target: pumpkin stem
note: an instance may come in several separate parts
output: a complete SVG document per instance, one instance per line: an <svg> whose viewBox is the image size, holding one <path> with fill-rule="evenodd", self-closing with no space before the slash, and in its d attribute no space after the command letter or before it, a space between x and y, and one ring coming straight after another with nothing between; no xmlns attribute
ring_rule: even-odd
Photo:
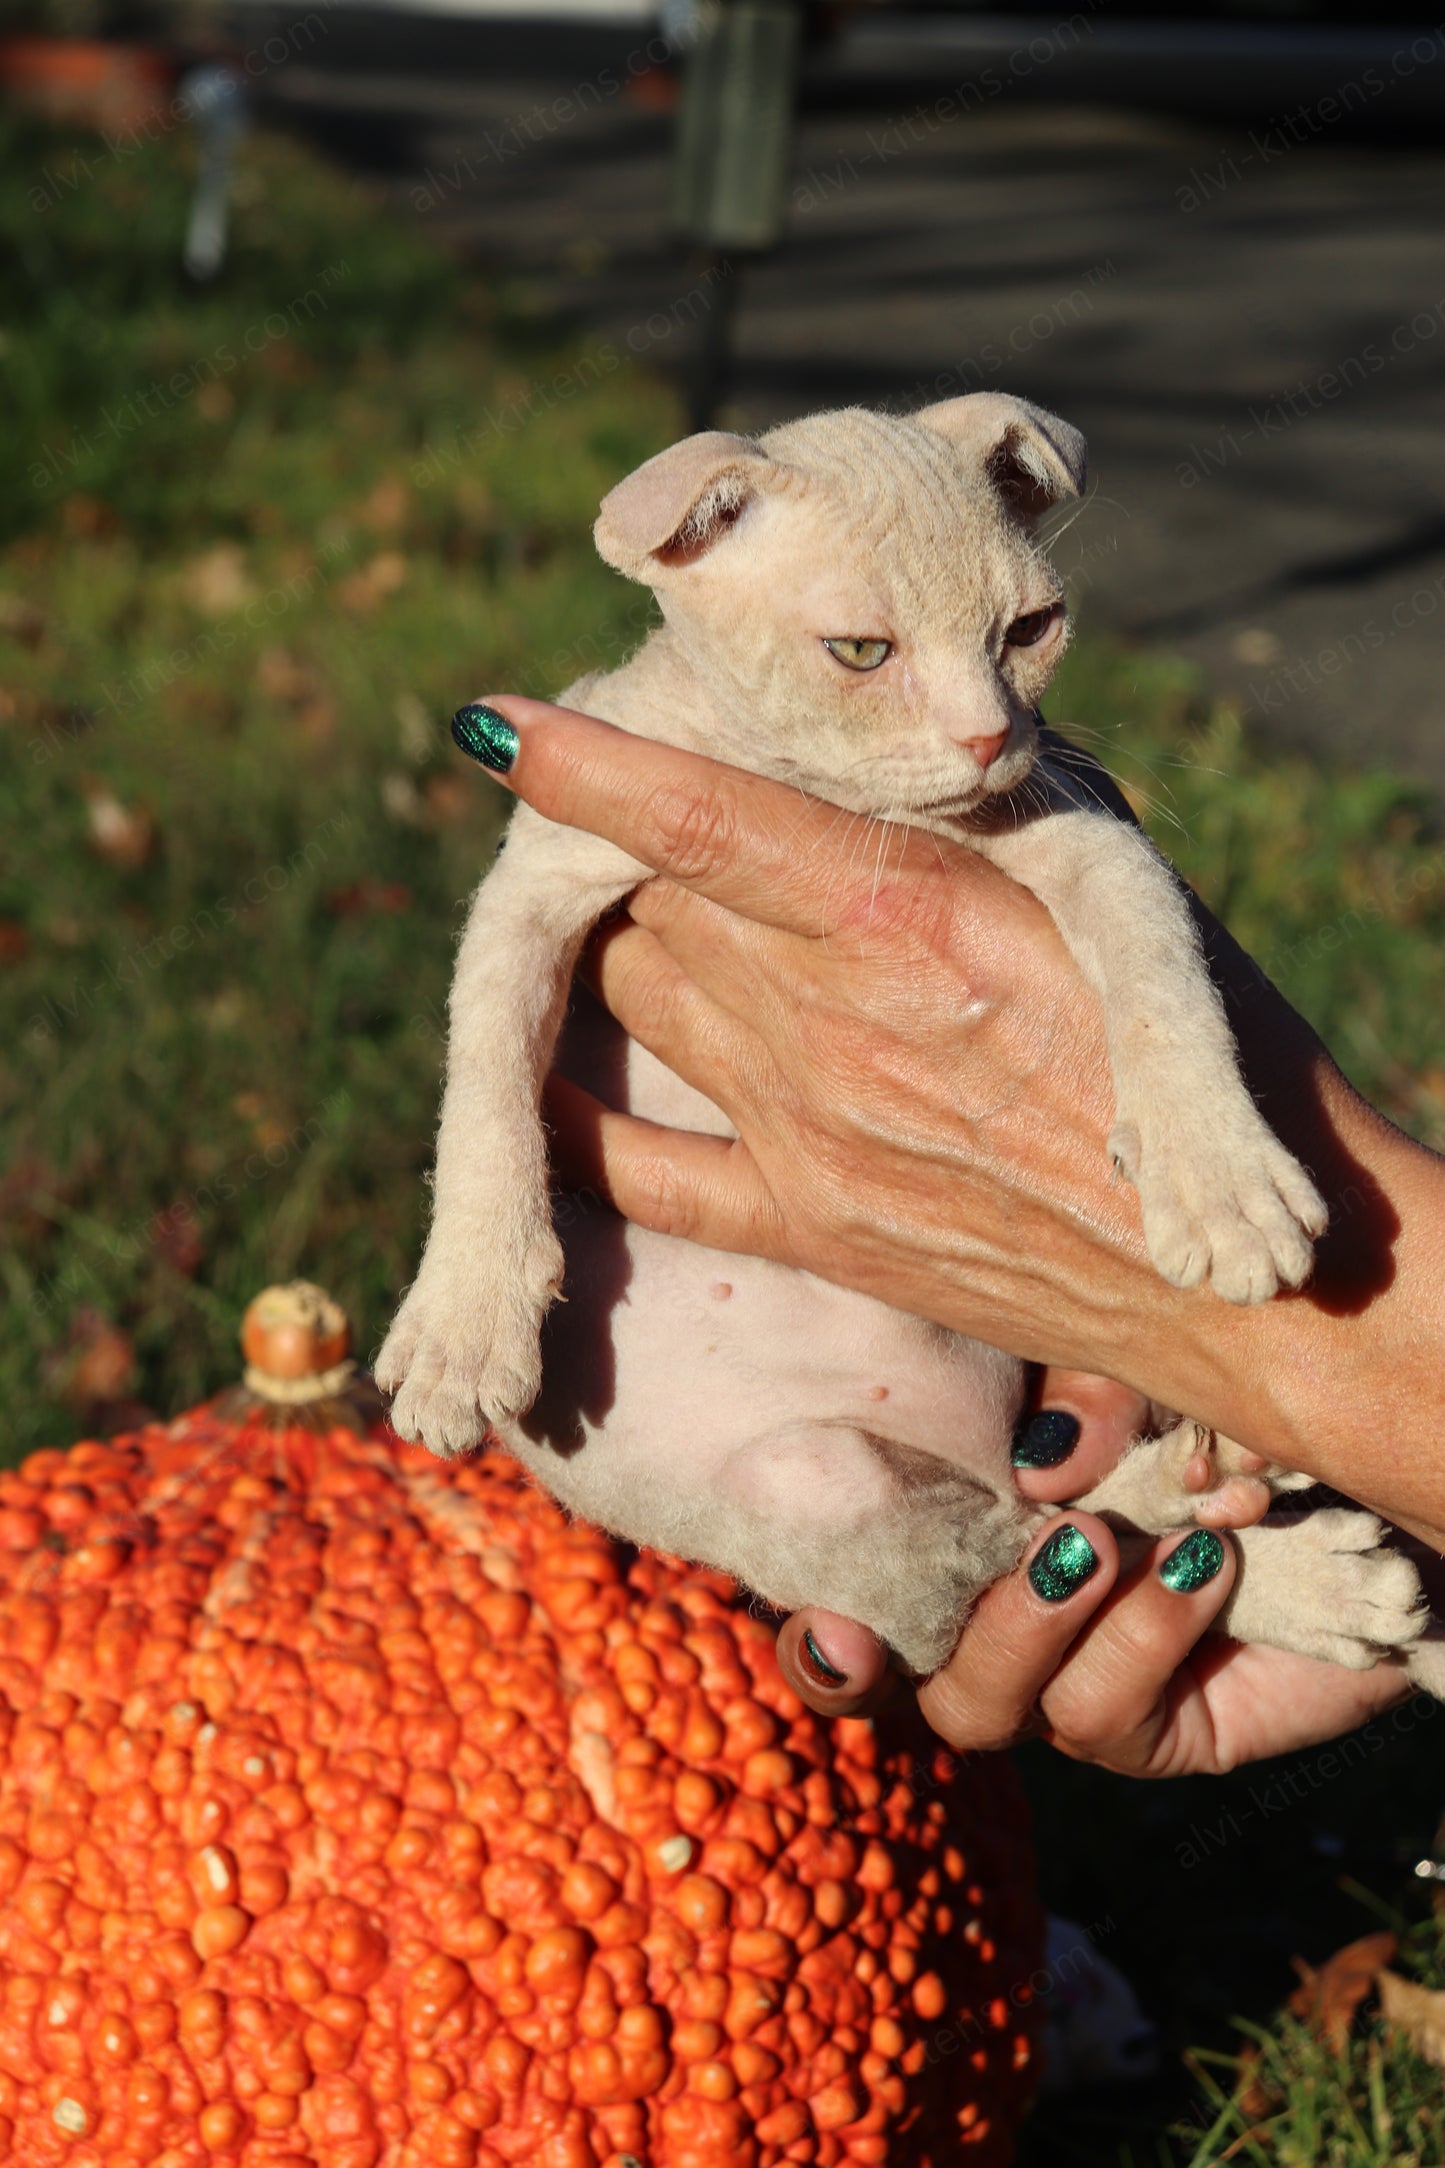
<svg viewBox="0 0 1445 2168"><path fill-rule="evenodd" d="M350 1327L344 1311L321 1287L300 1279L264 1288L247 1307L241 1327L241 1347L246 1360L242 1383L223 1395L229 1413L273 1413L276 1420L301 1422L305 1427L329 1427L337 1421L356 1429L358 1414L369 1420L377 1413L375 1388L350 1353Z"/></svg>

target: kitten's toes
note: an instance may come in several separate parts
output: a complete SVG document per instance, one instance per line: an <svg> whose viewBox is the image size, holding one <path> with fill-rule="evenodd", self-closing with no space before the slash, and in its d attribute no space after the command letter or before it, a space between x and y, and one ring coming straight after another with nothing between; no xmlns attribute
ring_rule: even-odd
<svg viewBox="0 0 1445 2168"><path fill-rule="evenodd" d="M387 1394L394 1394L403 1386L414 1358L420 1326L409 1322L404 1310L393 1323L373 1365L373 1377L380 1390Z"/></svg>
<svg viewBox="0 0 1445 2168"><path fill-rule="evenodd" d="M1187 1290L1207 1279L1220 1298L1245 1306L1267 1301L1281 1286L1298 1287L1308 1279L1314 1261L1310 1230L1324 1227L1326 1211L1306 1173L1260 1124L1262 1135L1241 1137L1207 1151L1174 1142L1145 1152L1138 1180L1146 1239L1152 1263L1171 1284Z"/></svg>
<svg viewBox="0 0 1445 2168"><path fill-rule="evenodd" d="M1200 1526L1218 1529L1239 1529L1255 1525L1266 1517L1274 1501L1269 1484L1259 1476L1233 1475L1225 1477L1204 1493L1192 1499L1191 1508L1194 1520Z"/></svg>
<svg viewBox="0 0 1445 2168"><path fill-rule="evenodd" d="M1302 1165L1280 1146L1276 1145L1270 1171L1274 1186L1300 1229L1313 1240L1324 1234L1329 1224L1328 1208L1312 1180Z"/></svg>
<svg viewBox="0 0 1445 2168"><path fill-rule="evenodd" d="M485 1274L471 1256L458 1252L426 1264L407 1297L378 1358L375 1375L382 1390L395 1393L390 1419L398 1434L447 1458L476 1448L491 1426L527 1412L541 1389L540 1333L545 1312L559 1292L564 1265L561 1247L549 1225L512 1258L491 1257Z"/></svg>
<svg viewBox="0 0 1445 2168"><path fill-rule="evenodd" d="M1373 1515L1343 1508L1326 1508L1293 1521L1266 1522L1240 1535L1241 1573L1223 1620L1227 1631L1243 1639L1262 1641L1352 1669L1370 1669L1385 1651L1408 1648L1421 1635L1427 1621L1418 1574L1408 1559L1382 1543L1383 1527Z"/></svg>
<svg viewBox="0 0 1445 2168"><path fill-rule="evenodd" d="M1283 1277L1276 1250L1266 1233L1237 1210L1218 1214L1208 1229L1211 1258L1209 1277L1211 1287L1222 1299L1240 1305L1253 1305L1267 1300L1276 1293Z"/></svg>
<svg viewBox="0 0 1445 2168"><path fill-rule="evenodd" d="M539 1318L510 1311L494 1311L487 1325L475 1317L463 1325L424 1334L390 1412L397 1433L445 1458L471 1451L483 1442L489 1427L526 1412L541 1389Z"/></svg>
<svg viewBox="0 0 1445 2168"><path fill-rule="evenodd" d="M1312 1234L1321 1232L1327 1221L1325 1208L1306 1173L1271 1137L1258 1155L1245 1155L1236 1171L1229 1211L1217 1237L1211 1283L1224 1299L1246 1304L1268 1299L1278 1287L1299 1288L1310 1278L1314 1261Z"/></svg>
<svg viewBox="0 0 1445 2168"><path fill-rule="evenodd" d="M1121 1119L1115 1125L1107 1141L1107 1151L1118 1175L1136 1186L1139 1180L1142 1152L1140 1132L1135 1123Z"/></svg>
<svg viewBox="0 0 1445 2168"><path fill-rule="evenodd" d="M444 1357L439 1370L416 1369L393 1402L390 1418L394 1431L409 1442L421 1443L440 1458L454 1458L471 1452L483 1443L488 1429L488 1417L479 1404L471 1381L458 1372L450 1374Z"/></svg>

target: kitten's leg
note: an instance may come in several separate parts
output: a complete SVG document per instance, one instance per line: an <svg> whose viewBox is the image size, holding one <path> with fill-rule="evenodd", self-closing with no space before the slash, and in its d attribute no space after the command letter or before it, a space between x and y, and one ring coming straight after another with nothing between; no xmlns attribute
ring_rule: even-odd
<svg viewBox="0 0 1445 2168"><path fill-rule="evenodd" d="M1368 1513L1327 1507L1291 1519L1238 1527L1231 1517L1278 1493L1310 1487L1313 1479L1272 1467L1257 1475L1237 1472L1242 1449L1188 1420L1161 1438L1141 1441L1086 1495L1075 1502L1126 1533L1121 1548L1130 1567L1145 1548L1126 1534L1129 1530L1156 1537L1194 1522L1228 1528L1240 1559L1235 1583L1215 1628L1242 1642L1261 1643L1358 1669L1370 1668L1384 1653L1410 1647L1426 1625L1418 1574L1409 1560L1382 1544L1383 1525ZM1203 1454L1217 1476L1212 1488L1200 1493L1186 1482L1186 1474Z"/></svg>
<svg viewBox="0 0 1445 2168"><path fill-rule="evenodd" d="M1159 1437L1139 1439L1090 1492L1071 1502L1102 1516L1114 1526L1159 1535L1191 1524L1235 1529L1261 1519L1279 1493L1311 1487L1313 1480L1273 1466L1255 1467L1255 1455L1187 1418Z"/></svg>
<svg viewBox="0 0 1445 2168"><path fill-rule="evenodd" d="M842 1424L813 1422L747 1441L731 1452L713 1487L710 1555L722 1544L733 1554L713 1561L742 1574L770 1601L788 1609L823 1606L871 1627L915 1675L927 1675L951 1656L972 1604L983 1590L1017 1563L1037 1515L1006 1485L1001 1492L933 1454Z"/></svg>
<svg viewBox="0 0 1445 2168"><path fill-rule="evenodd" d="M1207 1277L1225 1299L1248 1304L1305 1281L1312 1263L1311 1240L1326 1226L1326 1210L1305 1170L1276 1139L1245 1088L1222 1002L1211 981L1182 887L1146 839L1109 815L1075 806L978 839L977 848L1045 902L1077 964L1102 1000L1117 1102L1109 1149L1118 1167L1138 1188L1149 1257L1172 1285L1189 1288Z"/></svg>
<svg viewBox="0 0 1445 2168"><path fill-rule="evenodd" d="M437 1150L432 1221L418 1275L398 1312L376 1364L377 1382L396 1395L391 1418L399 1433L445 1455L463 1452L481 1441L488 1418L517 1414L529 1407L541 1385L538 1339L542 1317L560 1289L563 1256L552 1226L540 1096L557 1038L577 955L589 929L610 906L648 875L613 845L545 821L523 805L515 813L502 854L476 895L460 947L451 994L447 1073Z"/></svg>

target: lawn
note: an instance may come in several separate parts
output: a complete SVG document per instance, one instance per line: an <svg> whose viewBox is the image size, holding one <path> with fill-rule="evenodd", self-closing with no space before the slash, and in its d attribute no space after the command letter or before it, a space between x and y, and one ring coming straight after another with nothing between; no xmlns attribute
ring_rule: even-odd
<svg viewBox="0 0 1445 2168"><path fill-rule="evenodd" d="M213 291L189 290L178 268L188 149L174 137L121 156L10 122L0 137L0 246L12 268L0 352L0 1048L0 1261L5 1293L0 1460L195 1399L234 1376L240 1310L265 1281L304 1272L335 1292L372 1350L419 1253L450 957L465 901L497 840L500 797L454 754L444 726L458 700L491 687L547 692L626 651L646 621L644 600L596 562L588 534L599 495L682 425L670 391L607 348L572 345L382 214L363 190L283 140L255 138L244 153L233 258ZM1429 1716L1384 1725L1354 1753L1154 1790L1114 1782L1035 1749L1026 1754L1049 1901L1097 1930L1167 2029L1168 2069L1155 2088L1042 2113L1027 2147L1032 2162L1206 2163L1243 2130L1181 2071L1180 2049L1229 2047L1232 2012L1266 2020L1288 1986L1291 1951L1314 1957L1378 1923L1341 1881L1421 1913L1407 1867L1429 1844L1442 1801ZM1324 1033L1359 1085L1415 1134L1445 1143L1445 1034L1437 962L1445 926L1445 846L1426 796L1390 776L1332 774L1254 743L1180 663L1083 641L1049 704L1053 720L1099 746L1178 863ZM1298 2134L1246 2140L1233 2158L1368 2165L1445 2159L1434 2117L1417 2145L1407 2110L1439 2093L1424 2063L1370 2031L1343 2066L1286 2023L1261 2065ZM1414 1961L1445 1980L1437 1935L1425 1928Z"/></svg>

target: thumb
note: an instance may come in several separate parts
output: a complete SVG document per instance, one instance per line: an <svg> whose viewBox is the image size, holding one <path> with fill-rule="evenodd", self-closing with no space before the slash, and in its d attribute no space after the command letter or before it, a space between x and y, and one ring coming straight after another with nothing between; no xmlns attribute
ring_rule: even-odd
<svg viewBox="0 0 1445 2168"><path fill-rule="evenodd" d="M788 1683L808 1707L824 1717L852 1716L869 1713L887 1699L896 1682L885 1648L868 1628L831 1612L806 1608L786 1620L778 1635L777 1652L779 1667Z"/></svg>

